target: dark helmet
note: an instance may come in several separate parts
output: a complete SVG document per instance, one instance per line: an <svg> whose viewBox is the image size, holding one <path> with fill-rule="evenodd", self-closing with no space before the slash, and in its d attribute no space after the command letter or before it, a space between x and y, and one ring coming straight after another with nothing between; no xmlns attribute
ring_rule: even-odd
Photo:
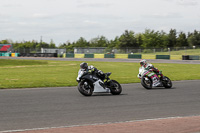
<svg viewBox="0 0 200 133"><path fill-rule="evenodd" d="M80 64L80 68L86 70L88 68L88 64L84 62Z"/></svg>

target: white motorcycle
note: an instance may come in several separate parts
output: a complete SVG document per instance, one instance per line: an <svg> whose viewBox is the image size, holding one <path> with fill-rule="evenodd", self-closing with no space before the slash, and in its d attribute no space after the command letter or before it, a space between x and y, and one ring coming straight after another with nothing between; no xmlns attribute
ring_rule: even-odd
<svg viewBox="0 0 200 133"><path fill-rule="evenodd" d="M163 78L158 75L153 71L150 69L146 69L143 67L142 66L139 70L139 72L138 76L141 80L141 83L143 87L147 89L151 89L153 87L161 87L170 88L172 87L172 83L170 79L168 77L164 76L163 77Z"/></svg>
<svg viewBox="0 0 200 133"><path fill-rule="evenodd" d="M112 74L110 73L105 73L105 81L102 81L99 77L95 72L86 72L85 70L81 69L80 69L78 73L77 81L78 83L78 89L81 94L85 96L90 96L94 93L92 92L97 92L110 93L114 95L118 95L122 92L122 88L120 84L117 81L113 80L112 80L108 77Z"/></svg>

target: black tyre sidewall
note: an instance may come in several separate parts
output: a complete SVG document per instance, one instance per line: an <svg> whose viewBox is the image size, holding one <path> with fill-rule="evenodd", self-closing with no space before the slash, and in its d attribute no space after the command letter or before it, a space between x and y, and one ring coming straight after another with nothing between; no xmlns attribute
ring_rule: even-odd
<svg viewBox="0 0 200 133"><path fill-rule="evenodd" d="M144 80L145 76L144 75L141 79L141 83L144 88L148 89L152 89L152 85L152 81L150 77L146 77L150 80L151 84L150 86L148 86L146 85L144 81L145 79Z"/></svg>
<svg viewBox="0 0 200 133"><path fill-rule="evenodd" d="M164 78L167 78L169 80L170 84L170 86L167 85L169 84L166 84L163 80L162 82L164 87L167 88L171 88L172 87L172 83L170 79L169 78L165 76Z"/></svg>
<svg viewBox="0 0 200 133"><path fill-rule="evenodd" d="M83 80L81 81L80 81L78 85L78 89L81 94L85 96L91 96L93 94L93 90L95 89L91 88L90 90L90 93L85 92L81 87L81 86L84 82L88 82L88 85L89 83L91 87L91 84L87 81Z"/></svg>
<svg viewBox="0 0 200 133"><path fill-rule="evenodd" d="M116 95L117 95L121 94L122 90L122 88L120 84L116 81L115 80L111 80L110 83L113 84L117 84L118 86L118 90L117 88L118 91L115 90L117 89L111 88L113 87L109 88L111 92L111 94Z"/></svg>

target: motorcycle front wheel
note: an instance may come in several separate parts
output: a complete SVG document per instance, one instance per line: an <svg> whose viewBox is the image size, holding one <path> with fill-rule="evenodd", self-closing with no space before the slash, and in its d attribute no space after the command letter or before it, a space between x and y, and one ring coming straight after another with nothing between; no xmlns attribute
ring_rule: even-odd
<svg viewBox="0 0 200 133"><path fill-rule="evenodd" d="M85 96L91 96L93 93L94 88L93 87L88 81L84 80L80 81L78 85L78 89L81 94Z"/></svg>
<svg viewBox="0 0 200 133"><path fill-rule="evenodd" d="M141 83L144 88L148 89L152 89L152 81L150 77L143 76L141 79Z"/></svg>
<svg viewBox="0 0 200 133"><path fill-rule="evenodd" d="M167 88L171 88L172 87L172 83L170 79L167 77L165 75L162 81L164 87Z"/></svg>
<svg viewBox="0 0 200 133"><path fill-rule="evenodd" d="M116 81L114 80L112 80L108 82L108 88L110 89L111 93L111 94L116 95L117 95L121 94L122 90L122 88L120 84Z"/></svg>

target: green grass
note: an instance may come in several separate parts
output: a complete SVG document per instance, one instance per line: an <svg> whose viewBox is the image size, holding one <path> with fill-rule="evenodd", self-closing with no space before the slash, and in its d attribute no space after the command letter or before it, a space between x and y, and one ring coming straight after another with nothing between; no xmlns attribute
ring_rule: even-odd
<svg viewBox="0 0 200 133"><path fill-rule="evenodd" d="M11 88L27 88L40 87L73 86L77 85L76 79L79 68L80 61L44 61L22 60L10 60L0 59L0 89ZM111 78L116 80L121 83L136 83L141 81L137 77L139 67L139 63L113 62L112 63L108 62L87 62L92 65L105 72L112 72ZM196 64L177 64L153 63L153 65L163 71L163 74L167 76L172 80L191 80L200 79L200 65Z"/></svg>
<svg viewBox="0 0 200 133"><path fill-rule="evenodd" d="M150 52L144 53L133 53L136 54L142 54L142 58L145 59L156 59L156 55L170 55L170 59L173 60L182 60L182 55L193 55L200 56L200 49L188 49L186 50L173 51L167 52L153 52L153 50L148 51ZM128 58L128 54L115 54L115 58Z"/></svg>
<svg viewBox="0 0 200 133"><path fill-rule="evenodd" d="M48 64L48 62L46 61L42 61L28 60L12 60L0 59L0 67L5 66L16 66L23 65L21 66L32 65L36 65L41 64L39 65L44 64Z"/></svg>
<svg viewBox="0 0 200 133"><path fill-rule="evenodd" d="M200 49L189 49L185 50L172 51L168 52L170 51L165 52L161 52L149 53L141 53L144 54L148 54L163 55L200 55Z"/></svg>

